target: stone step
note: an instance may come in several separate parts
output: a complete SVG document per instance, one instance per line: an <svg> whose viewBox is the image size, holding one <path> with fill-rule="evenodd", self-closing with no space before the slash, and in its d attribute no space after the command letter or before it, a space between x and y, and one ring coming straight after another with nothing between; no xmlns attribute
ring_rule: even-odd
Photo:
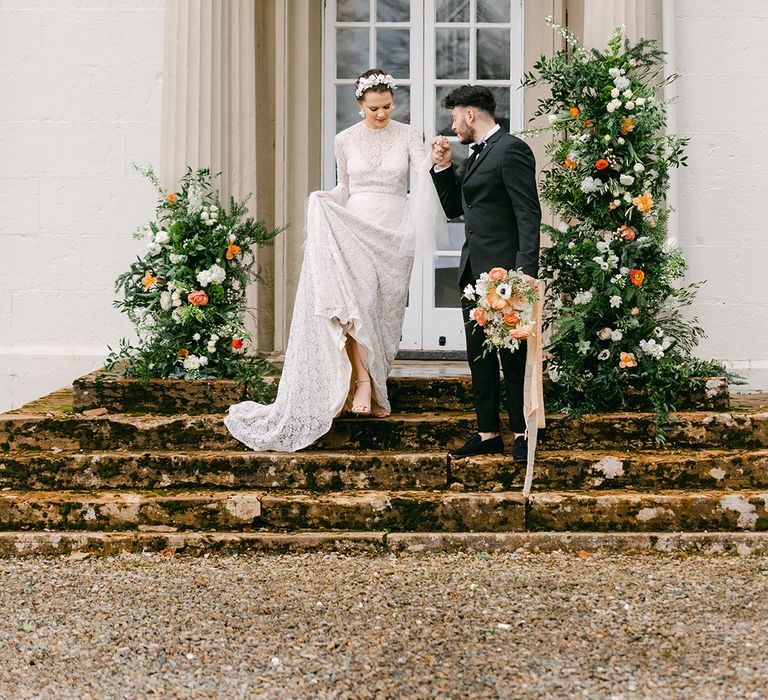
<svg viewBox="0 0 768 700"><path fill-rule="evenodd" d="M91 417L63 412L34 412L15 411L0 417L0 450L23 449L101 450L118 449L144 450L163 449L246 449L230 436L219 415L175 416L152 416L112 414ZM335 421L330 432L314 445L315 449L342 451L366 450L411 452L440 451L458 447L475 429L475 414L448 412L396 414L384 419L369 418L340 418ZM545 449L648 449L654 447L656 431L651 413L595 414L574 420L562 415L548 416L548 426L541 438ZM685 448L756 449L768 448L768 413L726 412L682 412L673 415L667 438L667 446Z"/></svg>
<svg viewBox="0 0 768 700"><path fill-rule="evenodd" d="M453 488L474 491L521 490L525 466L517 464L508 456L491 456L449 461L445 452L402 453L390 452L337 452L261 453L237 450L184 450L66 452L67 451L13 451L0 456L0 488L32 490L73 489L299 489L316 491L365 490L445 490L453 483ZM539 450L537 454L534 486L540 490L591 490L625 488L645 490L668 489L768 489L768 450L673 450L625 451Z"/></svg>
<svg viewBox="0 0 768 700"><path fill-rule="evenodd" d="M281 530L314 529L429 531L469 531L473 530L516 531L524 529L525 501L520 493L488 493L468 494L444 492L433 493L420 491L362 491L322 494L250 491L163 493L142 492L2 491L0 495L0 530L121 530L153 528L187 530Z"/></svg>
<svg viewBox="0 0 768 700"><path fill-rule="evenodd" d="M621 532L690 531L768 531L768 490L763 492L751 491L721 492L706 491L643 493L634 493L626 491L606 492L539 492L531 494L526 515L526 529L536 531L617 531Z"/></svg>
<svg viewBox="0 0 768 700"><path fill-rule="evenodd" d="M122 531L118 532L28 532L0 532L0 557L66 556L75 561L90 557L111 556L134 557L186 555L191 556L320 552L390 556L402 553L417 555L444 552L474 552L479 557L507 552L559 552L586 557L595 554L654 555L682 554L760 556L768 556L768 532L625 533L609 532L584 533L540 532L469 533L465 532L393 533L381 532L301 532L291 533Z"/></svg>
<svg viewBox="0 0 768 700"><path fill-rule="evenodd" d="M187 414L226 413L229 406L247 398L241 385L232 380L151 380L146 386L133 379L112 377L101 369L74 381L73 406L76 412L104 408L111 413L147 413L164 415ZM471 378L466 374L441 374L422 368L422 375L391 376L388 381L388 392L394 412L443 411L472 411ZM729 406L729 385L726 377L696 379L693 388L680 397L679 409L727 410ZM643 394L635 392L629 396L631 406L637 407L643 404ZM274 384L279 378L269 378Z"/></svg>
<svg viewBox="0 0 768 700"><path fill-rule="evenodd" d="M175 489L189 488L250 489L299 489L321 491L358 489L377 490L423 490L446 489L449 483L446 452L409 454L366 452L347 453L325 452L276 453L270 452L191 450L185 452L157 450L150 452L54 452L27 451L7 453L0 458L0 488L43 490L64 489Z"/></svg>

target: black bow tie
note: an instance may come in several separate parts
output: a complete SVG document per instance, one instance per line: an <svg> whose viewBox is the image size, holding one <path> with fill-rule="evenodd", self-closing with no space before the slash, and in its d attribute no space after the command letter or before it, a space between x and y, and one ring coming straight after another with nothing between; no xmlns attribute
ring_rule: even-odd
<svg viewBox="0 0 768 700"><path fill-rule="evenodd" d="M468 160L465 172L469 172L473 166L478 156L485 146L487 142L483 141L481 142L472 144L471 147L472 151L473 151Z"/></svg>
<svg viewBox="0 0 768 700"><path fill-rule="evenodd" d="M471 149L473 150L475 156L477 156L484 148L487 142L483 141L479 143L475 143L471 145Z"/></svg>

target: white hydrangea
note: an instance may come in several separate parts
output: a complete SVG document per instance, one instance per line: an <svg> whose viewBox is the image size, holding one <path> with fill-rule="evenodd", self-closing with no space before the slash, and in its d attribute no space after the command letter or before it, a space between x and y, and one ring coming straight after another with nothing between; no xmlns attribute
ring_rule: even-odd
<svg viewBox="0 0 768 700"><path fill-rule="evenodd" d="M627 186L631 185L634 183L635 179L632 175L621 174L619 178L621 184Z"/></svg>
<svg viewBox="0 0 768 700"><path fill-rule="evenodd" d="M160 304L162 309L167 311L172 308L173 303L172 302L172 296L171 292L163 291L160 296Z"/></svg>
<svg viewBox="0 0 768 700"><path fill-rule="evenodd" d="M211 267L198 273L197 279L201 286L205 288L208 284L215 283L219 283L223 282L226 276L226 272L224 268L214 263Z"/></svg>
<svg viewBox="0 0 768 700"><path fill-rule="evenodd" d="M610 297L609 301L612 308L618 308L621 306L622 302L622 298L618 295L614 295Z"/></svg>
<svg viewBox="0 0 768 700"><path fill-rule="evenodd" d="M188 213L194 215L203 208L203 194L202 189L197 183L193 183L188 190L188 200L187 209Z"/></svg>
<svg viewBox="0 0 768 700"><path fill-rule="evenodd" d="M601 188L602 184L601 180L594 178L590 176L586 176L583 180L581 184L581 188L582 192L587 193L596 192Z"/></svg>
<svg viewBox="0 0 768 700"><path fill-rule="evenodd" d="M664 355L664 348L654 338L649 340L641 340L639 344L641 351L645 354L653 357L656 359L661 359Z"/></svg>
<svg viewBox="0 0 768 700"><path fill-rule="evenodd" d="M593 298L593 294L591 290L588 290L577 293L574 298L574 304L579 305L585 305L591 302Z"/></svg>

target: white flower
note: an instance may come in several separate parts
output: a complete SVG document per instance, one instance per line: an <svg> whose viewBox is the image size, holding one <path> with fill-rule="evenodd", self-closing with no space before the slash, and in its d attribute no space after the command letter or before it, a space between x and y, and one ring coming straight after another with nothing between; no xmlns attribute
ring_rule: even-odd
<svg viewBox="0 0 768 700"><path fill-rule="evenodd" d="M574 304L579 305L584 305L589 303L592 301L593 295L591 291L587 290L582 292L577 293L574 298Z"/></svg>
<svg viewBox="0 0 768 700"><path fill-rule="evenodd" d="M607 340L611 339L613 331L611 328L605 327L598 332L598 337L602 340Z"/></svg>
<svg viewBox="0 0 768 700"><path fill-rule="evenodd" d="M630 83L629 79L624 76L620 75L614 79L614 84L619 90L623 90L629 87Z"/></svg>
<svg viewBox="0 0 768 700"><path fill-rule="evenodd" d="M591 341L585 340L579 342L577 346L578 352L585 355L589 352L591 345Z"/></svg>
<svg viewBox="0 0 768 700"><path fill-rule="evenodd" d="M611 139L611 136L609 135L607 135L603 137L603 139L605 143L609 143Z"/></svg>
<svg viewBox="0 0 768 700"><path fill-rule="evenodd" d="M557 122L559 117L558 116L558 115L551 114L549 115L548 116L548 120L550 124L553 124Z"/></svg>
<svg viewBox="0 0 768 700"><path fill-rule="evenodd" d="M568 246L567 246L569 250L573 250L575 247L575 241L571 240L573 241L569 241Z"/></svg>
<svg viewBox="0 0 768 700"><path fill-rule="evenodd" d="M505 283L502 283L497 286L496 292L499 297L506 300L510 298L512 291L510 285Z"/></svg>
<svg viewBox="0 0 768 700"><path fill-rule="evenodd" d="M662 329L657 327L657 328L654 329L654 334L657 338L661 338L663 335L663 331Z"/></svg>
<svg viewBox="0 0 768 700"><path fill-rule="evenodd" d="M563 233L567 233L569 229L569 225L566 223L562 221L558 223L558 230Z"/></svg>
<svg viewBox="0 0 768 700"><path fill-rule="evenodd" d="M554 298L553 303L554 308L558 310L562 308L563 307L563 303L560 297L558 296Z"/></svg>
<svg viewBox="0 0 768 700"><path fill-rule="evenodd" d="M241 287L239 280L233 280L231 283L231 288L235 290L239 290Z"/></svg>
<svg viewBox="0 0 768 700"><path fill-rule="evenodd" d="M621 330L617 329L613 330L611 336L611 340L615 342L621 341L623 338L623 333Z"/></svg>
<svg viewBox="0 0 768 700"><path fill-rule="evenodd" d="M503 343L504 347L512 351L517 350L519 346L519 341L515 339L510 336L505 336Z"/></svg>
<svg viewBox="0 0 768 700"><path fill-rule="evenodd" d="M160 304L162 309L168 311L172 306L172 294L167 291L162 291L160 297Z"/></svg>
<svg viewBox="0 0 768 700"><path fill-rule="evenodd" d="M611 285L612 284L616 284L620 281L621 277L620 275L617 275L610 278Z"/></svg>
<svg viewBox="0 0 768 700"><path fill-rule="evenodd" d="M638 173L642 173L645 169L644 165L641 163L636 163L634 166L634 171Z"/></svg>
<svg viewBox="0 0 768 700"><path fill-rule="evenodd" d="M193 333L193 340L197 341L200 340L201 337L199 333L195 333L194 335Z"/></svg>
<svg viewBox="0 0 768 700"><path fill-rule="evenodd" d="M620 181L622 185L628 186L633 184L635 180L636 179L632 176L624 174L621 174L619 178Z"/></svg>
<svg viewBox="0 0 768 700"><path fill-rule="evenodd" d="M610 247L610 242L605 240L600 240L596 242L596 246L599 251L604 253L608 251ZM597 258L596 261L599 262L602 258Z"/></svg>
<svg viewBox="0 0 768 700"><path fill-rule="evenodd" d="M627 101L625 104L626 109L629 110L633 110L635 106L635 103L632 101Z"/></svg>
<svg viewBox="0 0 768 700"><path fill-rule="evenodd" d="M188 203L187 207L188 213L193 214L197 213L203 207L203 195L201 187L197 184L192 184L188 190Z"/></svg>
<svg viewBox="0 0 768 700"><path fill-rule="evenodd" d="M649 340L641 340L639 344L642 352L657 359L661 359L664 355L664 349L654 338Z"/></svg>
<svg viewBox="0 0 768 700"><path fill-rule="evenodd" d="M620 269L620 273L625 276L625 275L629 274L629 268L625 267L621 267Z"/></svg>
<svg viewBox="0 0 768 700"><path fill-rule="evenodd" d="M559 368L555 365L551 365L548 369L548 375L550 379L553 383L558 383L560 376Z"/></svg>
<svg viewBox="0 0 768 700"><path fill-rule="evenodd" d="M608 72L611 77L616 78L620 77L621 73L621 71L617 68L610 68Z"/></svg>
<svg viewBox="0 0 768 700"><path fill-rule="evenodd" d="M469 300L474 300L475 298L474 286L472 284L468 284L463 291L463 297ZM234 281L233 284L234 287Z"/></svg>
<svg viewBox="0 0 768 700"><path fill-rule="evenodd" d="M581 184L581 188L582 192L586 193L590 193L599 190L602 185L601 180L588 176L583 179Z"/></svg>
<svg viewBox="0 0 768 700"><path fill-rule="evenodd" d="M613 113L614 112L616 108L612 102L611 102L606 105L606 109L609 113Z"/></svg>
<svg viewBox="0 0 768 700"><path fill-rule="evenodd" d="M167 231L161 229L155 234L154 238L155 242L162 245L166 244L170 241L170 237Z"/></svg>
<svg viewBox="0 0 768 700"><path fill-rule="evenodd" d="M175 323L181 323L181 317L178 309L174 309L171 316Z"/></svg>
<svg viewBox="0 0 768 700"><path fill-rule="evenodd" d="M616 109L620 108L622 104L620 99L616 98L614 99L613 99L611 103Z"/></svg>
<svg viewBox="0 0 768 700"><path fill-rule="evenodd" d="M207 365L208 363L208 358L205 356L201 356L200 359L200 365L203 366Z"/></svg>
<svg viewBox="0 0 768 700"><path fill-rule="evenodd" d="M623 198L628 203L632 201L632 195L629 193L625 193Z"/></svg>
<svg viewBox="0 0 768 700"><path fill-rule="evenodd" d="M613 88L615 89L612 89L610 94L612 98L618 98L620 94L620 90L617 88Z"/></svg>
<svg viewBox="0 0 768 700"><path fill-rule="evenodd" d="M183 365L185 369L192 371L199 369L201 365L201 358L195 355L189 354L183 361Z"/></svg>
<svg viewBox="0 0 768 700"><path fill-rule="evenodd" d="M176 307L181 306L182 302L180 294L178 291L174 291L171 296L171 302L174 307Z"/></svg>
<svg viewBox="0 0 768 700"><path fill-rule="evenodd" d="M599 360L603 361L608 359L610 355L610 351L607 349L603 349L598 355L598 360Z"/></svg>
<svg viewBox="0 0 768 700"><path fill-rule="evenodd" d="M631 67L635 67L637 64L637 60L633 58L629 60L629 64Z"/></svg>
<svg viewBox="0 0 768 700"><path fill-rule="evenodd" d="M183 256L175 253L173 253L168 256L171 262L171 263L176 264L180 262L182 260Z"/></svg>
<svg viewBox="0 0 768 700"><path fill-rule="evenodd" d="M161 250L161 246L157 243L153 241L148 244L147 244L146 248L148 253L152 254L156 254L160 252Z"/></svg>
<svg viewBox="0 0 768 700"><path fill-rule="evenodd" d="M621 297L617 295L614 295L610 297L610 306L613 308L618 308L622 305L622 301Z"/></svg>
<svg viewBox="0 0 768 700"><path fill-rule="evenodd" d="M617 143L620 145L624 145L625 143L625 139L622 137L618 137L617 139Z"/></svg>
<svg viewBox="0 0 768 700"><path fill-rule="evenodd" d="M220 266L215 263L208 269L202 271L197 275L197 279L201 286L205 287L211 283L219 283L223 282L226 276L226 271Z"/></svg>
<svg viewBox="0 0 768 700"><path fill-rule="evenodd" d="M624 91L623 96L628 99L631 99L633 96L633 92L629 89Z"/></svg>
<svg viewBox="0 0 768 700"><path fill-rule="evenodd" d="M636 100L636 104L639 106L641 106L645 105L646 99L642 97L638 97Z"/></svg>
<svg viewBox="0 0 768 700"><path fill-rule="evenodd" d="M604 262L603 258L600 256L595 256L592 260L598 264L600 264Z"/></svg>

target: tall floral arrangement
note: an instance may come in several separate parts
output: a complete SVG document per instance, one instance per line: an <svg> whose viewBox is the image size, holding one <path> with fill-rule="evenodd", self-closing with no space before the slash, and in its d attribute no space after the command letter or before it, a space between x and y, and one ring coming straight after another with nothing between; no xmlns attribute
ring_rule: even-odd
<svg viewBox="0 0 768 700"><path fill-rule="evenodd" d="M108 369L120 364L125 376L147 379L152 377L193 379L224 378L240 380L254 397L266 398L270 389L262 377L271 370L266 360L246 351L253 345L244 323L247 310L245 291L248 284L260 280L252 247L271 243L280 230L270 230L262 223L247 216L246 203L232 198L226 208L221 202L208 169L188 170L180 182L178 192L166 192L152 169L141 171L156 188L158 195L155 219L135 232L134 238L147 240L146 250L116 282L116 290L123 296L114 305L125 312L135 327L138 340L135 344L123 339L119 350L111 353L107 361Z"/></svg>
<svg viewBox="0 0 768 700"><path fill-rule="evenodd" d="M569 30L547 19L565 37L569 48L539 60L523 82L527 86L547 84L552 95L540 101L536 116L549 115L550 126L538 131L553 131L559 136L548 147L549 163L542 183L542 197L561 222L557 227L543 226L552 243L542 254L544 275L550 282L545 314L550 331L548 370L556 409L581 412L607 410L624 406L628 394L643 389L662 424L680 392L703 367L690 354L703 333L696 319L688 319L683 310L693 299L697 285L680 285L687 266L681 252L665 235L669 209L664 200L671 168L686 165L685 140L665 133L666 104L659 96L665 84L677 76L662 78L663 54L654 42L646 39L630 45L621 27L616 28L605 51L584 49Z"/></svg>

